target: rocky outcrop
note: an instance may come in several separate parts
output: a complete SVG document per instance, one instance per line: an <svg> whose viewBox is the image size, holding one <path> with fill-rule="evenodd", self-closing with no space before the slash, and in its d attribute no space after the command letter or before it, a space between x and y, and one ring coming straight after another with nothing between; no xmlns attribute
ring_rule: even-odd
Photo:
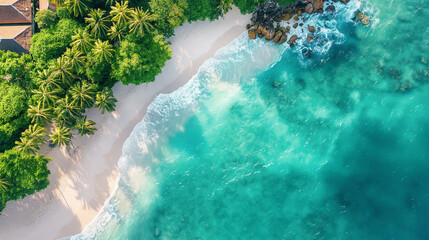
<svg viewBox="0 0 429 240"><path fill-rule="evenodd" d="M293 28L298 28L298 26L304 26L303 22L305 22L304 16L301 14L309 14L322 13L325 11L335 12L335 7L330 3L324 3L328 0L298 0L284 7L278 3L270 0L269 0L257 6L251 18L251 24L246 26L248 32L249 38L253 39L260 38L264 38L268 42L272 40L274 42L280 44L287 42L292 46L296 45L296 40L299 39L297 35L293 35L289 40L287 35L291 29L291 26L283 27L279 26L281 21L285 21L289 24L291 24ZM310 42L314 38L313 34L307 36L307 42ZM316 32L316 28L313 26L309 26L308 29L311 32ZM360 16L361 21L365 24L368 20L364 16ZM331 0L335 2L341 1L346 4L350 1L348 0Z"/></svg>
<svg viewBox="0 0 429 240"><path fill-rule="evenodd" d="M359 22L360 22L365 25L369 25L370 24L370 20L369 16L363 13L364 12L357 11L355 16L355 20Z"/></svg>
<svg viewBox="0 0 429 240"><path fill-rule="evenodd" d="M251 39L256 39L256 34L255 29L250 29L249 31L248 29L248 34Z"/></svg>

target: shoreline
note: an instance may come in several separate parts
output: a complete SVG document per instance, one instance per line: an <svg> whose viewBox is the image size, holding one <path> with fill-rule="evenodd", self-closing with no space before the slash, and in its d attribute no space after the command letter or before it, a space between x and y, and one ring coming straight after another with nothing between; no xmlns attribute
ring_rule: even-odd
<svg viewBox="0 0 429 240"><path fill-rule="evenodd" d="M56 148L50 149L46 144L40 152L53 160L47 165L51 171L50 178L51 182L47 189L17 201L9 202L0 217L0 236L5 239L42 239L55 239L80 233L86 225L90 223L101 209L115 187L119 172L117 163L122 153L122 146L137 123L141 121L146 113L147 107L159 93L170 93L182 86L194 76L204 61L214 56L215 52L229 43L245 31L245 26L250 20L250 15L241 15L238 9L234 7L224 18L213 22L205 21L187 23L175 29L175 36L169 39L173 53L172 59L166 62L161 74L157 76L155 82L138 86L132 85L127 86L117 83L113 88L114 95L118 102L115 112L102 115L95 109L88 110L88 118L96 123L97 132L92 136L75 136L70 147Z"/></svg>

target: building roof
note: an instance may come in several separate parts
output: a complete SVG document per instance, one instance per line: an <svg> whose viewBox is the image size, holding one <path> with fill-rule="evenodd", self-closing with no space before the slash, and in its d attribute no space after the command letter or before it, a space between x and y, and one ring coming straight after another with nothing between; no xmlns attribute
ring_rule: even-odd
<svg viewBox="0 0 429 240"><path fill-rule="evenodd" d="M39 6L40 10L43 10L48 9L54 11L56 11L56 6L53 2L52 4L49 0L39 0ZM0 2L3 1L4 0L2 0L0 0ZM8 1L10 0L5 0L4 1Z"/></svg>
<svg viewBox="0 0 429 240"><path fill-rule="evenodd" d="M30 48L30 44L32 33L31 25L19 25L17 26L0 26L0 50L8 51L7 50L19 53L19 54L24 53L28 53Z"/></svg>
<svg viewBox="0 0 429 240"><path fill-rule="evenodd" d="M24 23L31 24L32 20L31 7L31 0L0 0L0 24L11 24Z"/></svg>

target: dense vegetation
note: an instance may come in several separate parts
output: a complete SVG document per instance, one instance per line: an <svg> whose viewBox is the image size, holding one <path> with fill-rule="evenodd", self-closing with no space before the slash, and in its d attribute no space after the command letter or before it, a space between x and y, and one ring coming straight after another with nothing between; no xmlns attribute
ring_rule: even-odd
<svg viewBox="0 0 429 240"><path fill-rule="evenodd" d="M110 88L119 80L124 84L139 84L153 81L172 53L166 38L172 36L175 28L181 25L186 21L213 20L223 16L235 4L244 13L250 13L258 3L264 0L132 0L128 1L100 0L54 0L59 7L56 13L48 10L42 10L36 14L35 21L40 32L32 36L30 54L19 55L11 52L0 52L0 211L4 208L7 201L20 198L44 188L49 184L47 164L49 160L41 155L35 156L43 143L48 142L52 145L66 146L71 142L72 134L91 135L96 130L95 123L85 116L86 109L95 107L103 113L114 111L116 101ZM292 0L281 0L283 4Z"/></svg>

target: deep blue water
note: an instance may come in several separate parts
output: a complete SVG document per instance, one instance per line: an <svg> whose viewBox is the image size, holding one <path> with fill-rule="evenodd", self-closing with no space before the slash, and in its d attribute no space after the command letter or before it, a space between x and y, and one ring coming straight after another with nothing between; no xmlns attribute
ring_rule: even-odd
<svg viewBox="0 0 429 240"><path fill-rule="evenodd" d="M307 32L300 33L301 43L295 48L268 44L263 40L251 41L244 34L206 63L188 84L172 94L159 96L151 106L145 119L137 126L125 144L120 162L121 176L118 189L98 217L77 239L402 239L406 240L429 239L429 84L429 0L376 0L364 2L353 0L348 6L337 3L337 14L310 15L304 27L315 24L317 38L310 43L304 42ZM365 26L352 21L356 9L362 10L371 17L371 26ZM308 49L314 53L312 58L303 57L302 52Z"/></svg>

